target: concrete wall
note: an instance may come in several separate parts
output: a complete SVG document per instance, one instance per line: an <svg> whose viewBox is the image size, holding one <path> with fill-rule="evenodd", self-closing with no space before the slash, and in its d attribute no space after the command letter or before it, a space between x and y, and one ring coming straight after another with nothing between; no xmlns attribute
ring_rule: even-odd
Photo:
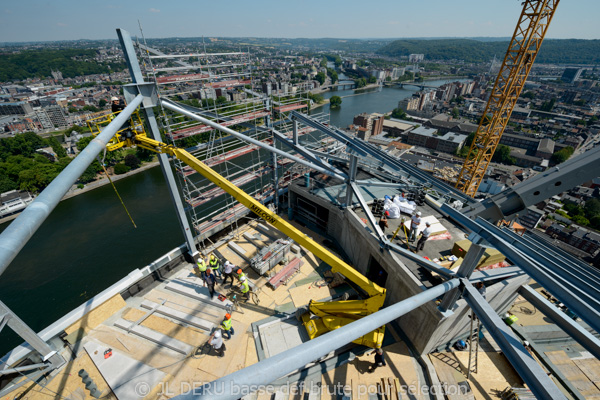
<svg viewBox="0 0 600 400"><path fill-rule="evenodd" d="M336 240L350 260L351 265L360 272L366 275L371 257L377 261L388 274L386 285L387 292L385 305L390 305L422 292L425 288L417 277L403 264L401 256L386 250L382 251L378 241L373 235L370 228L354 212L336 207L326 200L306 192L304 188L299 188L299 193L293 187L290 191L290 204L294 205L296 196L301 196L329 210L329 219L327 227L327 234ZM455 338L467 337L470 327L470 309L461 298L452 313L442 314L434 302L428 303L400 318L397 322L414 346L422 355L453 342ZM486 297L493 308L501 314L508 310L517 296L517 289L529 280L529 276L522 276L503 281L488 287Z"/></svg>

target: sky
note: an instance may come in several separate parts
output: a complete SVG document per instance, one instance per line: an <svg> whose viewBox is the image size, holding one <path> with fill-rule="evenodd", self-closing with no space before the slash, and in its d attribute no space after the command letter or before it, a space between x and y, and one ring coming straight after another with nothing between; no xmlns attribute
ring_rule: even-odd
<svg viewBox="0 0 600 400"><path fill-rule="evenodd" d="M140 35L139 19L145 38L218 36L223 37L346 38L458 37L511 37L521 11L521 0L374 0L370 1L340 0L259 0L251 1L229 0L172 0L168 1L142 0L101 1L85 0L31 0L9 1L0 1L0 42L46 41L86 39L117 39L116 28L128 30L133 36ZM600 0L569 0L559 3L546 38L600 39L600 28L597 21L600 14Z"/></svg>

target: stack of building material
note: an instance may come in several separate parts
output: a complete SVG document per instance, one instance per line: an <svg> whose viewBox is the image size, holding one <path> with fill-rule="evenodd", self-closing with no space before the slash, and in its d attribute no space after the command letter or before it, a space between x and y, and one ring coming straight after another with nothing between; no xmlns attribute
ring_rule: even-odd
<svg viewBox="0 0 600 400"><path fill-rule="evenodd" d="M498 250L491 248L487 248L480 260L477 266L477 268L485 267L490 265L499 263L505 260L505 256L501 254ZM464 258L471 246L471 242L467 239L455 242L451 253L460 258Z"/></svg>
<svg viewBox="0 0 600 400"><path fill-rule="evenodd" d="M429 222L431 226L431 232L430 236L440 235L449 231L439 222L439 220L434 216L427 216L421 218L421 222L417 230L417 235L420 235L422 231L426 228L426 223ZM411 224L411 220L409 219L404 223L408 232L410 229Z"/></svg>
<svg viewBox="0 0 600 400"><path fill-rule="evenodd" d="M286 282L292 276L297 272L298 272L300 268L303 264L303 260L299 258L296 258L290 262L269 280L269 284L275 289Z"/></svg>

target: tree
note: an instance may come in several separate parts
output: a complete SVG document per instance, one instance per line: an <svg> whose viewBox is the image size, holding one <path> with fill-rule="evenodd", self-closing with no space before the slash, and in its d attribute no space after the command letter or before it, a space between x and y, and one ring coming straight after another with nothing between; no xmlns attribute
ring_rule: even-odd
<svg viewBox="0 0 600 400"><path fill-rule="evenodd" d="M568 146L554 153L551 157L551 161L555 164L559 164L569 159L572 154L573 154L574 150L571 146Z"/></svg>
<svg viewBox="0 0 600 400"><path fill-rule="evenodd" d="M341 105L342 101L341 97L337 96L332 96L330 99L330 108L339 108Z"/></svg>
<svg viewBox="0 0 600 400"><path fill-rule="evenodd" d="M51 146L54 152L57 156L57 158L60 158L68 156L67 155L66 151L58 141L55 137L51 137L47 139L46 138L46 143L50 146Z"/></svg>
<svg viewBox="0 0 600 400"><path fill-rule="evenodd" d="M369 85L370 84L375 83L377 82L377 78L373 76L370 76L368 80Z"/></svg>
<svg viewBox="0 0 600 400"><path fill-rule="evenodd" d="M135 155L133 154L128 154L124 159L124 164L131 169L138 169L141 163L140 159Z"/></svg>
<svg viewBox="0 0 600 400"><path fill-rule="evenodd" d="M98 104L100 108L104 108L106 106L107 102L105 99L101 99Z"/></svg>
<svg viewBox="0 0 600 400"><path fill-rule="evenodd" d="M320 66L324 68L327 66L327 61L328 61L326 57L323 57L323 58L320 63Z"/></svg>
<svg viewBox="0 0 600 400"><path fill-rule="evenodd" d="M590 219L596 216L600 216L600 200L596 199L597 198L592 198L586 202L583 208L585 213L585 216L589 219Z"/></svg>
<svg viewBox="0 0 600 400"><path fill-rule="evenodd" d="M460 115L459 111L457 107L454 107L451 112L452 117L454 118L458 118Z"/></svg>
<svg viewBox="0 0 600 400"><path fill-rule="evenodd" d="M340 67L342 64L342 60L340 56L338 54L335 58L334 63L336 67Z"/></svg>
<svg viewBox="0 0 600 400"><path fill-rule="evenodd" d="M155 153L149 150L139 147L137 147L136 151L136 155L139 160L144 161L151 161L153 158Z"/></svg>
<svg viewBox="0 0 600 400"><path fill-rule="evenodd" d="M365 86L366 86L367 82L365 78L360 78L356 80L355 79L355 83L357 88L361 88Z"/></svg>
<svg viewBox="0 0 600 400"><path fill-rule="evenodd" d="M80 152L93 140L93 136L87 136L89 137L84 137L80 139L77 143L77 148Z"/></svg>
<svg viewBox="0 0 600 400"><path fill-rule="evenodd" d="M545 101L540 108L541 111L550 112L551 112L556 102L556 98L553 98L549 101Z"/></svg>
<svg viewBox="0 0 600 400"><path fill-rule="evenodd" d="M320 72L316 74L315 80L316 80L321 84L319 85L323 85L326 79L326 77L325 73L321 72Z"/></svg>
<svg viewBox="0 0 600 400"><path fill-rule="evenodd" d="M579 225L586 226L590 224L590 221L586 218L582 216L576 215L578 216L574 216L572 219L573 222Z"/></svg>
<svg viewBox="0 0 600 400"><path fill-rule="evenodd" d="M216 100L216 104L218 105L223 104L227 102L227 98L223 96L218 96Z"/></svg>
<svg viewBox="0 0 600 400"><path fill-rule="evenodd" d="M531 91L527 91L521 95L521 97L529 99L534 99L536 97L535 93Z"/></svg>
<svg viewBox="0 0 600 400"><path fill-rule="evenodd" d="M84 183L88 183L94 180L95 180L96 176L100 170L102 170L100 163L96 160L95 159L81 175L79 178L79 182Z"/></svg>
<svg viewBox="0 0 600 400"><path fill-rule="evenodd" d="M118 175L126 173L130 170L130 167L129 167L123 163L119 163L114 166L114 173Z"/></svg>
<svg viewBox="0 0 600 400"><path fill-rule="evenodd" d="M510 156L510 147L506 145L500 144L499 143L492 157L492 161L511 165L515 163L516 162L515 158Z"/></svg>
<svg viewBox="0 0 600 400"><path fill-rule="evenodd" d="M407 116L406 112L402 109L398 107L393 110L392 111L392 115L391 113L392 118L401 119L406 119L407 117Z"/></svg>

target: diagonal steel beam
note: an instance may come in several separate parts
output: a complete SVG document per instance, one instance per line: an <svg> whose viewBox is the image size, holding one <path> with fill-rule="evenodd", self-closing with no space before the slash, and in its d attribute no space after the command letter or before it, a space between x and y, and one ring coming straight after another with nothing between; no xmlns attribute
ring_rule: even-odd
<svg viewBox="0 0 600 400"><path fill-rule="evenodd" d="M176 103L166 99L160 99L162 106L170 110L184 115L190 118L203 123L220 131L231 135L246 142L253 144L268 151L282 156L292 160L300 164L307 166L324 174L344 181L345 177L332 172L327 169L298 157L292 155L284 151L268 145L258 140L250 138L231 129L193 113L181 107Z"/></svg>
<svg viewBox="0 0 600 400"><path fill-rule="evenodd" d="M387 240L386 236L381 229L363 197L358 187L355 182L350 182L349 186L351 187L352 191L357 198L362 208L378 239L383 245Z"/></svg>
<svg viewBox="0 0 600 400"><path fill-rule="evenodd" d="M461 279L461 285L463 288L463 297L489 332L511 364L526 383L535 396L540 399L557 399L566 400L566 398L542 368L535 360L512 331L500 318L495 311L469 282L465 279Z"/></svg>
<svg viewBox="0 0 600 400"><path fill-rule="evenodd" d="M301 155L306 159L331 171L332 172L344 177L346 181L349 178L345 172L338 169L318 157L309 150L303 146L299 144L295 144L283 134L274 129L271 129L273 136L281 143L285 145L289 148L295 151Z"/></svg>
<svg viewBox="0 0 600 400"><path fill-rule="evenodd" d="M591 298L579 288L574 286L563 278L560 274L556 274L548 268L522 253L498 237L497 232L499 229L495 227L492 229L481 225L482 218L477 221L473 221L460 212L444 204L440 210L448 215L461 225L479 235L497 249L534 279L568 307L596 331L600 333L600 308L597 304L599 300Z"/></svg>
<svg viewBox="0 0 600 400"><path fill-rule="evenodd" d="M555 306L527 284L519 289L519 294L522 296L549 318L557 325L597 358L600 360L600 340L593 335Z"/></svg>
<svg viewBox="0 0 600 400"><path fill-rule="evenodd" d="M307 342L225 376L174 398L174 400L212 399L219 400L235 400L240 398L240 391L248 390L255 391L289 373L304 367L308 364L358 338L365 334L398 318L437 298L450 290L459 286L459 279L454 279L436 286L378 311L337 329L324 334Z"/></svg>
<svg viewBox="0 0 600 400"><path fill-rule="evenodd" d="M142 102L143 96L139 95L97 136L88 145L41 193L0 235L0 275L2 274L23 247L33 235L79 177L94 160L99 153L105 149L107 144L135 110Z"/></svg>

